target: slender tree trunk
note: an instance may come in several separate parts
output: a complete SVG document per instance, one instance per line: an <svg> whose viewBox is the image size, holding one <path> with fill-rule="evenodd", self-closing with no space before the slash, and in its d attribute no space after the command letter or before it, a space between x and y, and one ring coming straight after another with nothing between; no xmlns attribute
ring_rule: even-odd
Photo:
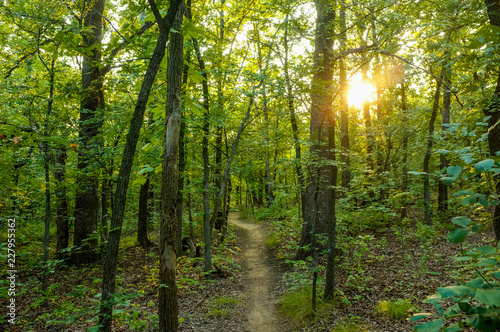
<svg viewBox="0 0 500 332"><path fill-rule="evenodd" d="M75 216L74 245L78 248L72 255L72 261L76 264L86 264L96 261L99 257L96 251L98 240L93 234L97 229L99 205L98 190L99 178L93 170L100 146L99 142L100 138L99 133L102 126L102 114L104 110L103 76L101 72L101 50L103 19L105 0L85 0L84 4L86 12L83 22L84 28L90 28L90 32L84 32L82 36L84 44L89 50L89 55L84 56L82 68L82 95L79 124L78 171L75 205Z"/></svg>
<svg viewBox="0 0 500 332"><path fill-rule="evenodd" d="M488 139L490 156L495 157L500 150L500 69L498 69L498 79L495 91L491 98L491 102L483 109L485 116L490 116L488 121L489 129ZM485 0L488 16L490 21L490 25L500 27L500 4L498 0ZM497 242L500 242L500 205L497 205L494 210L492 224L493 222L495 237ZM498 198L500 195L500 182L497 175L496 182L496 192Z"/></svg>
<svg viewBox="0 0 500 332"><path fill-rule="evenodd" d="M240 138L246 126L252 110L254 101L253 97L252 97L248 106L247 111L245 117L240 124L238 131L233 144L230 156L228 158L223 174L220 191L216 197L216 200L214 206L214 210L212 214L212 222L216 218L219 213L219 211L230 177L230 168L239 143Z"/></svg>
<svg viewBox="0 0 500 332"><path fill-rule="evenodd" d="M339 63L340 72L339 76L340 94L340 134L341 150L342 172L342 187L346 190L350 190L350 155L349 132L349 109L347 96L348 92L348 84L346 76L346 70L344 60L340 58ZM346 7L345 0L341 0L340 19L340 29L341 33L340 42L340 47L343 52L346 48Z"/></svg>
<svg viewBox="0 0 500 332"><path fill-rule="evenodd" d="M111 332L112 323L113 295L115 288L116 269L118 254L119 244L126 202L128 185L134 157L148 99L155 78L163 58L171 27L181 0L172 0L165 18L162 18L154 0L149 0L149 3L155 15L158 24L160 28L155 48L142 83L127 137L117 182L108 242L105 260L103 266L103 275L102 290L99 320L99 327L101 332Z"/></svg>
<svg viewBox="0 0 500 332"><path fill-rule="evenodd" d="M425 155L423 163L424 181L424 206L425 220L428 225L432 225L432 214L430 200L430 193L431 195L430 186L430 162L432 151L433 144L434 126L437 115L439 104L441 88L441 80L438 80L436 84L436 90L435 90L433 106L430 120L429 121L429 128L428 133L427 146ZM443 68L442 74L444 72L444 64ZM441 78L443 76L441 73Z"/></svg>
<svg viewBox="0 0 500 332"><path fill-rule="evenodd" d="M185 64L183 67L183 73L181 95L181 107L180 122L179 145L179 170L178 185L177 208L178 231L177 240L177 251L180 255L182 252L183 220L183 197L185 170L186 166L185 147L187 144L185 132L186 132L186 122L184 118L184 114L185 110L184 105L182 102L186 93L186 88L188 77L189 66ZM186 54L184 62L188 63L190 58L190 54ZM190 7L192 1L188 0L186 6Z"/></svg>
<svg viewBox="0 0 500 332"><path fill-rule="evenodd" d="M166 119L165 130L165 137L163 153L162 180L162 205L160 235L160 256L159 279L159 326L161 332L178 331L178 308L176 278L177 256L177 236L178 228L177 216L178 178L178 155L180 128L180 117L181 107L180 103L182 82L183 64L183 36L181 31L185 4L181 3L174 22L170 40L167 73Z"/></svg>
<svg viewBox="0 0 500 332"><path fill-rule="evenodd" d="M405 194L408 190L408 133L405 126L404 128L403 132L403 136L402 149L403 147L402 155L403 153L402 160L402 182L401 191ZM406 91L406 86L404 80L401 84L401 105L403 116L403 123L407 123L408 119L407 118L407 114ZM405 202L402 208L401 213L401 219L405 218L407 217L408 209Z"/></svg>
<svg viewBox="0 0 500 332"><path fill-rule="evenodd" d="M148 235L148 219L149 215L148 210L149 192L150 182L150 176L148 173L147 178L145 183L141 185L139 195L139 207L138 218L137 237L137 241L140 247L145 248L149 247L154 244L149 240Z"/></svg>
<svg viewBox="0 0 500 332"><path fill-rule="evenodd" d="M311 245L316 234L327 235L332 213L332 203L334 199L331 195L331 169L327 162L331 157L328 145L329 135L328 115L333 113L331 88L333 77L332 67L333 27L335 14L329 2L322 0L315 1L317 13L314 59L315 73L312 82L311 94L310 147L310 154L313 161L309 167L303 205L304 224L296 259L305 259L312 252L304 247Z"/></svg>
<svg viewBox="0 0 500 332"><path fill-rule="evenodd" d="M450 121L451 95L451 91L446 88L443 93L443 98L442 121L442 134L445 138L448 127L447 125L451 122ZM438 210L443 213L447 212L448 208L448 186L442 181L440 180L438 190ZM448 161L445 154L440 154L440 168L443 169L448 167ZM451 86L451 82L449 76L445 70L444 77L444 81L446 85Z"/></svg>
<svg viewBox="0 0 500 332"><path fill-rule="evenodd" d="M56 235L56 245L57 255L59 259L64 259L68 256L62 251L67 248L69 244L69 229L68 206L65 183L65 173L67 154L65 147L56 151L54 170L55 186L56 209L57 211L56 224L57 228Z"/></svg>

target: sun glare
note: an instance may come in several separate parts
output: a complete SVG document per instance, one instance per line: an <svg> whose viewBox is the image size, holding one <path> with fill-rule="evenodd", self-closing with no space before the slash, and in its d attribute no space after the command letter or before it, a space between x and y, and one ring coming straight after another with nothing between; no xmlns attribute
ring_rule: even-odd
<svg viewBox="0 0 500 332"><path fill-rule="evenodd" d="M373 101L374 93L376 92L376 88L372 85L366 82L362 81L356 81L351 83L348 94L348 101L349 105L354 106L357 108L361 109L365 101Z"/></svg>

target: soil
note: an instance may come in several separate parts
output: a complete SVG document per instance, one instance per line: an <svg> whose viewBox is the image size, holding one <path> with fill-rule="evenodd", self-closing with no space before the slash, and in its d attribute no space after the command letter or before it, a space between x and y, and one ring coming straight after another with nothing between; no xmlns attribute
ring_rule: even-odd
<svg viewBox="0 0 500 332"><path fill-rule="evenodd" d="M244 286L244 296L247 308L246 316L248 320L249 330L252 332L271 332L279 330L277 325L278 321L276 312L277 298L270 291L272 285L278 282L280 276L275 274L270 273L269 258L266 254L266 250L264 245L265 237L265 231L261 225L253 224L244 221L240 219L238 213L232 212L229 216L229 222L241 228L247 244L242 256L245 261L246 270L243 274Z"/></svg>
<svg viewBox="0 0 500 332"><path fill-rule="evenodd" d="M179 294L180 332L194 331L201 332L287 332L292 330L291 325L278 314L278 300L289 288L282 277L290 268L276 258L276 252L269 252L264 244L267 232L266 225L247 222L235 212L228 215L231 227L237 227L226 248L225 260L214 260L217 271L210 281L203 280L200 272L202 268L202 258L178 264L181 269ZM430 245L411 235L411 229L404 240L389 229L372 231L368 252L357 258L349 250L339 251L339 263L335 278L337 289L343 293L349 304L341 303L330 313L314 324L297 328L301 331L331 331L340 322L348 320L359 322L360 331L395 331L410 332L417 323L401 320L397 321L377 314L375 308L380 301L398 299L410 299L414 305L416 312L433 312L431 306L421 301L435 292L438 287L456 284L456 265L451 258L460 251L460 246L447 243L445 234L436 237ZM0 331L85 331L96 323L98 303L94 296L100 291L101 266L97 265L83 268L59 268L49 276L49 284L55 286L46 305L35 305L41 297L37 286L41 279L41 269L29 265L29 261L20 260L18 269L19 293L16 297L19 323L15 325L0 324ZM158 310L157 279L158 247L147 250L129 246L120 253L118 284L121 294L131 294L130 305L120 308L128 313L139 312L138 316L130 321L131 314L114 320L113 331L133 331L132 323L143 322L142 331L159 331L154 318ZM211 300L222 296L238 300L240 304L234 304L226 315L210 315ZM472 246L492 244L493 233L489 230L484 233L469 236L464 246ZM355 266L362 266L363 272L357 286L352 286L352 275L356 275ZM7 304L2 297L0 304L4 309ZM232 265L222 265L233 259ZM219 247L213 246L216 254ZM227 252L232 253L228 260Z"/></svg>

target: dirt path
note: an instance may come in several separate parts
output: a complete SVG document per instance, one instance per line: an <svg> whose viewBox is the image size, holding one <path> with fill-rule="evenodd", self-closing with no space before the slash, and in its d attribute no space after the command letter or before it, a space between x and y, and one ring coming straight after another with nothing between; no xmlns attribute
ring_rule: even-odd
<svg viewBox="0 0 500 332"><path fill-rule="evenodd" d="M275 306L270 294L270 287L272 283L272 277L269 266L266 262L266 250L264 245L265 237L265 233L262 226L246 222L239 218L238 212L231 212L229 215L229 222L243 229L247 233L246 245L243 250L243 256L246 262L247 271L244 272L246 300L248 304L248 311L247 315L250 331L255 332L271 332L278 331L277 324L277 317L275 311Z"/></svg>

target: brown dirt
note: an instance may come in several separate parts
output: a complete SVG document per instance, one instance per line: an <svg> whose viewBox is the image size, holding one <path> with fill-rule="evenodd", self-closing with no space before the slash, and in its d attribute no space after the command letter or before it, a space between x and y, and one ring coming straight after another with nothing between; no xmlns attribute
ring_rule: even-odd
<svg viewBox="0 0 500 332"><path fill-rule="evenodd" d="M266 250L264 245L265 237L265 233L263 226L246 222L239 218L238 213L232 212L229 216L229 222L241 228L244 232L247 244L242 253L246 268L243 272L244 288L244 292L242 295L245 299L248 310L246 314L248 321L250 331L255 332L270 332L279 330L277 326L278 322L276 310L276 297L272 294L271 289L272 284L276 281L276 276L270 272L270 268L267 261Z"/></svg>

